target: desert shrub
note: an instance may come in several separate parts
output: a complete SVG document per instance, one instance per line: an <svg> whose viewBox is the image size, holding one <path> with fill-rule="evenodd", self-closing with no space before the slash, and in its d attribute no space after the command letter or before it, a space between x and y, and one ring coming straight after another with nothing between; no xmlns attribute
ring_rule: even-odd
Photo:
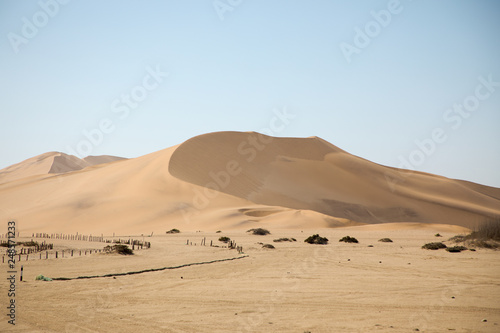
<svg viewBox="0 0 500 333"><path fill-rule="evenodd" d="M475 231L467 235L458 235L451 238L449 240L458 243L462 242L469 245L484 248L491 249L495 249L500 248L500 217L490 220L482 224L477 231Z"/></svg>
<svg viewBox="0 0 500 333"><path fill-rule="evenodd" d="M455 246L451 247L447 247L446 250L446 251L451 252L460 252L466 250L467 250L467 248L463 246Z"/></svg>
<svg viewBox="0 0 500 333"><path fill-rule="evenodd" d="M346 236L342 238L338 241L340 242L353 243L358 243L358 240L356 238L348 236Z"/></svg>
<svg viewBox="0 0 500 333"><path fill-rule="evenodd" d="M174 234L179 233L181 232L177 229L176 228L172 229L166 232L168 234Z"/></svg>
<svg viewBox="0 0 500 333"><path fill-rule="evenodd" d="M231 239L229 237L223 236L219 238L219 242L220 241L224 243L228 243Z"/></svg>
<svg viewBox="0 0 500 333"><path fill-rule="evenodd" d="M219 231L216 231L216 233L221 233L221 230L217 230Z"/></svg>
<svg viewBox="0 0 500 333"><path fill-rule="evenodd" d="M32 241L20 242L16 242L16 245L22 245L30 247L38 246L39 245L38 242L31 240Z"/></svg>
<svg viewBox="0 0 500 333"><path fill-rule="evenodd" d="M447 248L448 247L444 244L440 242L431 242L433 243L428 243L422 246L423 249L436 250L443 248Z"/></svg>
<svg viewBox="0 0 500 333"><path fill-rule="evenodd" d="M318 235L320 234L315 234L311 236L310 236L303 241L306 242L310 244L322 244L320 245L328 244L328 240L326 237L322 237Z"/></svg>
<svg viewBox="0 0 500 333"><path fill-rule="evenodd" d="M271 244L263 244L262 247L265 248L271 249L275 249L275 247Z"/></svg>
<svg viewBox="0 0 500 333"><path fill-rule="evenodd" d="M468 242L469 244L470 245L482 248L491 249L495 249L500 248L500 243L495 241L483 240L472 240Z"/></svg>
<svg viewBox="0 0 500 333"><path fill-rule="evenodd" d="M126 255L133 255L133 251L127 245L121 244L116 244L118 245L114 245L114 252L115 252L119 254Z"/></svg>
<svg viewBox="0 0 500 333"><path fill-rule="evenodd" d="M393 242L392 239L388 238L383 238L378 240L380 242Z"/></svg>
<svg viewBox="0 0 500 333"><path fill-rule="evenodd" d="M438 233L434 235L436 236L434 237L443 237Z"/></svg>
<svg viewBox="0 0 500 333"><path fill-rule="evenodd" d="M271 233L267 230L262 228L256 228L254 229L250 229L246 232L250 232L254 235L267 235Z"/></svg>
<svg viewBox="0 0 500 333"><path fill-rule="evenodd" d="M500 217L489 221L482 224L477 231L472 232L470 235L466 236L466 238L471 239L492 240L496 241L500 241Z"/></svg>
<svg viewBox="0 0 500 333"><path fill-rule="evenodd" d="M456 243L460 242L464 242L466 240L466 236L464 235L457 235L452 237L448 240L451 241L456 242Z"/></svg>
<svg viewBox="0 0 500 333"><path fill-rule="evenodd" d="M273 242L294 242L297 240L294 238L281 238L277 239L274 239Z"/></svg>

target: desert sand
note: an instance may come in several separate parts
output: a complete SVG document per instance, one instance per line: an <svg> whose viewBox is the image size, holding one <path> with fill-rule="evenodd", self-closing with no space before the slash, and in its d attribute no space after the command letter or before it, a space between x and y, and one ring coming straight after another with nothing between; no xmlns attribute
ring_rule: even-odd
<svg viewBox="0 0 500 333"><path fill-rule="evenodd" d="M500 331L500 255L498 251L482 249L457 253L421 249L423 244L470 232L486 220L500 215L500 189L430 174L382 166L353 155L319 138L274 138L251 132L218 132L198 136L176 146L133 159L124 159L108 156L81 159L60 153L46 153L0 170L0 220L16 222L20 241L31 240L34 233L81 234L106 237L144 239L153 245L150 249L136 250L133 256L97 253L91 255L42 259L35 256L17 263L24 266L24 282L17 282L17 324L15 328L2 321L0 327L1 332L135 332L368 332L496 332ZM132 275L61 281L34 281L38 274L53 278L113 274L197 263L203 264ZM44 240L55 244L54 251L103 248L106 243L57 239ZM316 233L329 238L329 245L304 244L304 238ZM219 236L228 236L243 248L243 253L222 247ZM263 236L249 235L246 230L258 227L269 229L272 235ZM356 237L360 244L338 243L339 238L348 235ZM296 242L272 242L280 237L294 237ZM7 291L9 282L2 278L0 288ZM180 234L165 234L171 228L181 229ZM274 244L275 249L264 249L260 243ZM382 237L391 237L392 243L377 242ZM8 303L7 294L2 291L1 304ZM203 238L207 238L207 246L200 246Z"/></svg>
<svg viewBox="0 0 500 333"><path fill-rule="evenodd" d="M418 329L422 332L498 332L500 321L500 263L498 251L479 249L475 252L449 253L443 250L433 251L420 249L424 243L436 241L435 233L440 232L444 240L462 231L461 227L415 224L362 226L306 230L271 230L272 234L265 236L250 235L242 231L185 233L147 237L152 243L151 249L135 251L133 256L95 254L72 258L23 261L26 282L18 282L18 324L14 330L2 321L2 332L132 332L136 331L159 332L413 332ZM75 277L85 275L117 273L246 256L238 260L126 276L52 282L35 281L35 276L41 274L51 277ZM208 246L210 241L222 246L217 240L220 235L228 236L243 247L244 253L239 255L236 250ZM329 245L311 245L303 242L304 237L316 232L331 239ZM99 246L82 242L56 241L58 249ZM338 239L346 235L357 237L359 244L338 243ZM282 237L295 237L297 242L275 243L271 240ZM260 242L273 244L277 249L262 249ZM394 243L377 242L382 237L390 237ZM207 246L199 246L204 236L209 241ZM3 279L0 288L5 289L6 283ZM188 238L193 245L185 245Z"/></svg>

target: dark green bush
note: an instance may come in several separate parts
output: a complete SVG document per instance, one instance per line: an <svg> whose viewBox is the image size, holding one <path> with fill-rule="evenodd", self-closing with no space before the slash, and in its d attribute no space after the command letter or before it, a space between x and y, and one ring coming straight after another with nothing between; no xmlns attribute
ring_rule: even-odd
<svg viewBox="0 0 500 333"><path fill-rule="evenodd" d="M358 240L356 238L348 236L346 236L342 238L338 241L340 242L353 243L358 243Z"/></svg>
<svg viewBox="0 0 500 333"><path fill-rule="evenodd" d="M320 234L315 234L311 236L310 236L303 241L310 244L318 244L323 245L328 244L328 240L326 237L322 237L318 235Z"/></svg>
<svg viewBox="0 0 500 333"><path fill-rule="evenodd" d="M219 238L219 242L220 241L224 243L228 243L231 239L229 237L223 236Z"/></svg>

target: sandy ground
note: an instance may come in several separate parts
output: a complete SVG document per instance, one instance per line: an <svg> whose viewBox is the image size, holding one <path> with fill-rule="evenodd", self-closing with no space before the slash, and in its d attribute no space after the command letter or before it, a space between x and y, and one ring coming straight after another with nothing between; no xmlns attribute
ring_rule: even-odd
<svg viewBox="0 0 500 333"><path fill-rule="evenodd" d="M198 232L156 236L145 238L153 244L151 249L138 251L132 256L94 254L90 256L58 259L22 261L25 282L16 282L16 326L9 325L5 315L0 323L0 332L300 332L416 332L500 332L500 251L479 249L475 252L449 253L443 250L433 251L420 249L424 243L446 239L456 234L456 229L442 226L388 225L309 230L271 230L272 234L265 236L249 235L242 231L216 233L212 232ZM79 280L43 282L34 280L37 274L52 277L73 277L84 275L116 273L214 260L241 256L234 250L199 245L203 236L222 246L217 240L222 235L227 236L243 246L245 258L236 260L135 275ZM89 248L104 245L99 243L55 240L56 248ZM313 232L328 237L331 243L323 246L306 244L302 241ZM0 283L2 308L6 311L8 285L5 278L7 266L3 264L3 277ZM338 243L338 239L346 235L357 237L359 244ZM298 242L273 243L273 238L294 237ZM275 244L276 249L262 249L258 242ZM381 237L390 237L394 243L377 242ZM445 237L436 239L435 232L439 232ZM188 238L193 246L185 245Z"/></svg>

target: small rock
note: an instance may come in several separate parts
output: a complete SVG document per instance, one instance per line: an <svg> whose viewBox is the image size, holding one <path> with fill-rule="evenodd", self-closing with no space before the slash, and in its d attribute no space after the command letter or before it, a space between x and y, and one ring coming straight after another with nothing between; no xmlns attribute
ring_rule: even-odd
<svg viewBox="0 0 500 333"><path fill-rule="evenodd" d="M450 297L453 299L455 299L455 296Z"/></svg>
<svg viewBox="0 0 500 333"><path fill-rule="evenodd" d="M421 331L417 328L415 329L413 330L415 331Z"/></svg>
<svg viewBox="0 0 500 333"><path fill-rule="evenodd" d="M483 319L482 322L487 322L487 319Z"/></svg>
<svg viewBox="0 0 500 333"><path fill-rule="evenodd" d="M382 263L382 261L379 261L379 263Z"/></svg>
<svg viewBox="0 0 500 333"><path fill-rule="evenodd" d="M350 259L347 259L347 261L350 261Z"/></svg>

